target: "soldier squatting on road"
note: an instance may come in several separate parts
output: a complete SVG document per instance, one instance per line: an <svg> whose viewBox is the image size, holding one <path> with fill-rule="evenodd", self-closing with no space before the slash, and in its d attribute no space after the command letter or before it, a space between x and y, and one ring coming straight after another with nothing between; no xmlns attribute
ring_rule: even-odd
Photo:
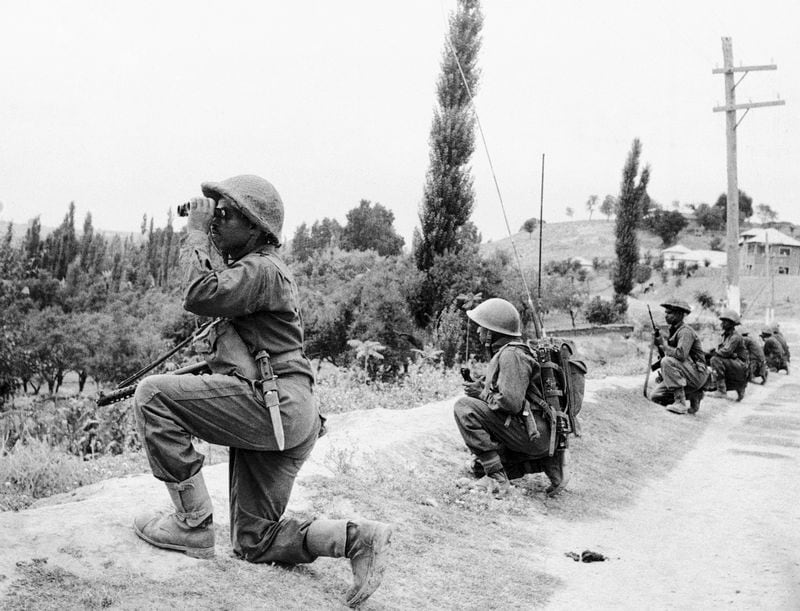
<svg viewBox="0 0 800 611"><path fill-rule="evenodd" d="M472 489L503 496L510 491L510 479L519 478L527 473L544 472L551 482L546 495L553 496L559 493L568 482L566 436L558 430L559 415L553 415L553 407L545 399L547 384L543 384L544 371L529 345L521 340L521 318L515 307L505 299L491 298L466 313L478 326L478 336L491 358L483 378L463 383L466 396L458 399L454 407L455 420L466 445L475 457L473 472L479 479L472 485ZM582 383L585 366L581 361L562 359L559 370L567 375L577 367L580 373L572 379L575 387ZM576 400L570 409L579 409ZM583 388L581 384L579 394L582 401Z"/></svg>
<svg viewBox="0 0 800 611"><path fill-rule="evenodd" d="M185 276L184 308L198 315L223 318L196 345L213 372L209 375L156 375L145 378L136 389L134 404L138 428L154 476L165 483L176 511L168 515L141 514L134 521L136 535L152 545L203 559L214 555L215 542L212 503L201 472L204 458L192 445L192 436L229 448L230 533L234 554L250 562L310 563L319 556L349 557L354 581L346 596L351 607L363 602L381 583L391 534L390 525L368 520L300 520L283 516L298 471L311 452L324 424L313 397L314 375L303 350L303 331L297 287L289 270L276 253L283 224L283 204L275 188L261 177L243 174L218 183L202 183L203 196L189 201L187 236L180 250ZM227 263L215 269L209 254L209 236Z"/></svg>
<svg viewBox="0 0 800 611"><path fill-rule="evenodd" d="M686 300L672 299L660 305L665 309L666 320L669 325L669 335L666 341L654 328L654 343L659 350L660 360L657 366L660 370L656 385L649 398L653 401L666 406L667 410L677 414L696 413L699 409L708 372L701 342L696 332L684 322L684 317L692 311ZM689 407L685 406L688 399L690 403Z"/></svg>
<svg viewBox="0 0 800 611"><path fill-rule="evenodd" d="M723 330L722 341L710 355L710 363L712 370L712 379L716 387L715 398L725 398L728 391L733 390L737 392L737 401L741 401L744 397L748 379L748 351L742 337L736 330L736 326L740 324L740 316L734 311L729 309L723 311L719 317Z"/></svg>

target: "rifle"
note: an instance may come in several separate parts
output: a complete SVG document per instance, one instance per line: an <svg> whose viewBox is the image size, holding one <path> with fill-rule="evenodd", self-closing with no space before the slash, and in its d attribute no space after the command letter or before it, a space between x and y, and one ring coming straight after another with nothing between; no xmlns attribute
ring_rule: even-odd
<svg viewBox="0 0 800 611"><path fill-rule="evenodd" d="M648 303L648 312L653 330L653 345L655 345L655 341L661 337L661 333L659 329L655 323ZM659 355L659 359L649 367L653 372L660 367L660 360L664 357L664 353L663 349L659 345L658 351Z"/></svg>
<svg viewBox="0 0 800 611"><path fill-rule="evenodd" d="M652 361L653 353L655 345L655 340L660 337L660 331L654 321L649 304L647 305L648 312L653 330L653 340L650 344L650 346L646 371L646 375L643 387L643 396L648 399L648 393L647 395L650 372L654 371L660 367L660 358L654 363ZM659 357L664 357L660 348L659 347Z"/></svg>
<svg viewBox="0 0 800 611"><path fill-rule="evenodd" d="M97 406L105 406L129 398L134 394L140 378L164 362L196 338L209 327L219 322L222 319L215 319L202 325L191 334L166 353L151 363L142 368L118 384L116 389L108 393L100 392L96 401ZM171 375L192 374L201 373L204 369L210 371L206 362L199 362L173 371Z"/></svg>
<svg viewBox="0 0 800 611"><path fill-rule="evenodd" d="M138 386L138 380L134 383L114 390L107 393L100 391L96 400L97 407L100 407L118 402L124 400L133 396ZM173 371L168 375L196 374L203 373L210 373L210 369L205 361L191 364Z"/></svg>

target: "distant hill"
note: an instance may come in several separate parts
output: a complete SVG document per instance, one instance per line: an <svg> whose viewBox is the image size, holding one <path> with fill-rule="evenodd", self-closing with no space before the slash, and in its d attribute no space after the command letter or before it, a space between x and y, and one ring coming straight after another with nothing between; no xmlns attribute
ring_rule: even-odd
<svg viewBox="0 0 800 611"><path fill-rule="evenodd" d="M582 257L591 261L596 257L603 261L611 262L616 258L615 251L614 221L600 220L587 221L546 222L542 228L542 263L574 257ZM523 265L537 263L539 255L539 228L531 234L523 231L508 238L482 244L480 249L488 255L501 249L513 255L512 238ZM691 249L709 249L711 241L716 235L724 239L724 232L700 232L690 227L680 233L677 241ZM649 250L654 256L664 249L660 238L646 231L638 231L640 252L644 254Z"/></svg>

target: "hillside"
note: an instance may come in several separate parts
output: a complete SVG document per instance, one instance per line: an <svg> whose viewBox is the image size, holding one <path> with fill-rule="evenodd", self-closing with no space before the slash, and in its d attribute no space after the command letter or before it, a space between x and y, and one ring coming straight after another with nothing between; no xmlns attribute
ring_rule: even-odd
<svg viewBox="0 0 800 611"><path fill-rule="evenodd" d="M614 231L615 224L613 220L600 219L591 221L576 221L545 223L542 229L542 262L561 260L571 257L581 257L592 260L596 257L604 261L611 261L615 259L614 244L615 240ZM511 242L512 238L524 266L537 263L539 254L539 228L531 234L523 231L516 234L511 237L483 244L482 249L487 255L501 249L513 254ZM689 227L680 233L677 241L691 249L709 249L710 240L718 235L724 239L724 234L708 232L697 235L693 228ZM655 255L661 251L663 246L660 238L646 231L638 231L640 250L643 254L649 251Z"/></svg>

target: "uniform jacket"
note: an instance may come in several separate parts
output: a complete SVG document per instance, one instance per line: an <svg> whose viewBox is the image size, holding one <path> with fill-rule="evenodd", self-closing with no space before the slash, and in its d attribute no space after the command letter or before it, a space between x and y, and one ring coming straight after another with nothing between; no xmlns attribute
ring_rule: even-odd
<svg viewBox="0 0 800 611"><path fill-rule="evenodd" d="M481 397L492 409L515 415L521 414L527 404L535 403L539 397L536 384L539 378L540 369L538 363L524 347L518 346L505 346L513 341L519 341L511 338L502 338L491 345L494 354L487 368L485 379L485 384Z"/></svg>
<svg viewBox="0 0 800 611"><path fill-rule="evenodd" d="M199 315L228 318L252 355L263 348L274 358L283 355L297 355L290 361L273 363L275 374L301 373L313 378L313 371L308 360L302 352L303 342L303 329L298 297L298 289L288 268L278 256L273 246L265 246L226 265L215 268L209 253L209 240L206 234L197 230L188 232L182 249L185 277L184 309Z"/></svg>
<svg viewBox="0 0 800 611"><path fill-rule="evenodd" d="M733 329L728 332L723 334L723 340L716 350L716 355L722 358L733 359L746 363L748 356L747 349L744 343L743 337Z"/></svg>
<svg viewBox="0 0 800 611"><path fill-rule="evenodd" d="M669 356L683 362L688 360L696 364L705 364L705 354L702 347L702 344L696 332L690 327L681 321L676 327L670 327L670 335L664 348L665 356Z"/></svg>

